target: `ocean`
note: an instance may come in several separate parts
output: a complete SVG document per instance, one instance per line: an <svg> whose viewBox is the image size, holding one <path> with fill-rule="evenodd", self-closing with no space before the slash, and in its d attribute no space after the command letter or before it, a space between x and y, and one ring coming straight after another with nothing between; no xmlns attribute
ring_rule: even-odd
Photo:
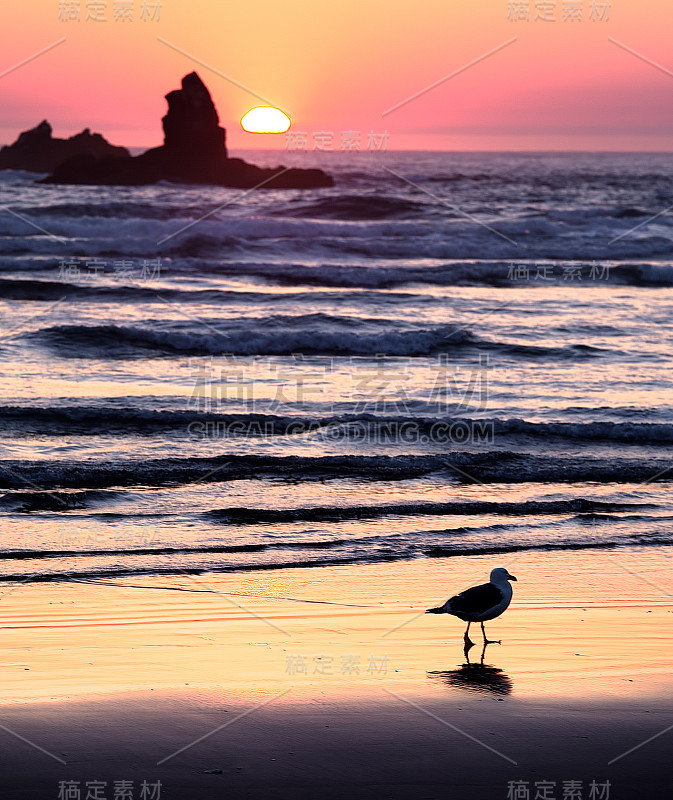
<svg viewBox="0 0 673 800"><path fill-rule="evenodd" d="M41 186L30 173L0 171L0 356L0 581L105 580L142 574L188 574L384 562L490 554L500 567L525 550L610 549L668 556L673 543L671 494L673 291L673 157L661 154L529 153L242 153L255 163L322 167L336 178L332 190L245 190L163 184L145 187Z"/></svg>

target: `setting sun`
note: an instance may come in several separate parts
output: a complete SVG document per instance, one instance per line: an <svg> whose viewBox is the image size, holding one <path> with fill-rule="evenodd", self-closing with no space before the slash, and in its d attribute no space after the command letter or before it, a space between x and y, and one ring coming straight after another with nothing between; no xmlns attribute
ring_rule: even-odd
<svg viewBox="0 0 673 800"><path fill-rule="evenodd" d="M254 107L246 113L241 120L241 125L246 132L257 133L283 133L289 129L291 122L288 116L279 109L270 106Z"/></svg>

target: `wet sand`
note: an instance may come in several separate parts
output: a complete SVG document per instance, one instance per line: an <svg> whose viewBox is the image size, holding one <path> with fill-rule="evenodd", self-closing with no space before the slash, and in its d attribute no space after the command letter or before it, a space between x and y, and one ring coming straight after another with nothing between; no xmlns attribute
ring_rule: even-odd
<svg viewBox="0 0 673 800"><path fill-rule="evenodd" d="M113 581L113 585L71 584L7 585L1 600L3 702L0 733L4 754L0 784L6 798L58 798L60 781L74 781L86 798L87 782L107 781L100 795L114 797L114 782L132 781L138 798L142 781L161 782L161 798L507 798L510 782L523 781L533 799L538 791L563 799L564 782L582 781L582 797L591 798L591 781L611 787L594 798L667 797L673 784L667 765L673 730L673 700L670 677L673 605L668 554L595 552L527 553L511 558L428 560L399 564ZM503 643L489 645L480 664L481 646L471 648L468 665L462 647L462 622L419 612L481 579L496 565L506 566L519 578L512 607L486 631Z"/></svg>

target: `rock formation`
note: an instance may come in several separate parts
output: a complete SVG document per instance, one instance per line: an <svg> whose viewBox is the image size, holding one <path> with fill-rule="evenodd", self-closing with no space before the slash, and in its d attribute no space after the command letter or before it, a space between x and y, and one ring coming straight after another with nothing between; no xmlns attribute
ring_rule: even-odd
<svg viewBox="0 0 673 800"><path fill-rule="evenodd" d="M16 142L0 149L0 169L10 169L37 172L52 172L62 163L70 158L83 155L98 158L116 158L129 157L129 152L126 148L113 146L97 133L92 134L88 128L67 139L53 138L51 125L45 119L36 127L20 134Z"/></svg>
<svg viewBox="0 0 673 800"><path fill-rule="evenodd" d="M92 155L79 155L60 165L43 183L109 185L142 185L164 180L242 188L253 188L263 184L263 188L312 188L333 186L333 179L320 169L261 168L240 159L228 157L226 146L226 132L219 124L219 117L208 90L196 73L192 72L182 79L182 88L166 95L169 110L162 120L164 132L164 144L135 157L119 158L98 158Z"/></svg>
<svg viewBox="0 0 673 800"><path fill-rule="evenodd" d="M168 163L173 163L175 169L189 177L202 175L205 180L211 176L210 165L218 164L227 159L226 140L226 132L219 124L219 117L208 90L195 72L183 77L181 89L170 92L166 97L168 104L168 111L162 120L164 135L164 154Z"/></svg>

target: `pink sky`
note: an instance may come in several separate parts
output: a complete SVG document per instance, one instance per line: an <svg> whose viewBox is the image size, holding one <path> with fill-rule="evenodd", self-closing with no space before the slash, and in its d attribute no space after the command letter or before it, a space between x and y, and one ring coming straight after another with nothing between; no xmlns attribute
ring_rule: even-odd
<svg viewBox="0 0 673 800"><path fill-rule="evenodd" d="M286 147L286 137L245 134L237 121L261 100L228 80L223 74L290 112L294 131L314 132L333 131L337 150L341 131L360 131L364 148L368 132L388 131L388 149L518 149L673 150L673 77L609 41L609 36L673 73L669 31L673 30L673 4L666 0L612 0L608 21L590 21L593 0L554 0L556 22L535 21L537 0L529 0L530 21L508 21L509 0L420 0L416 3L376 0L321 3L314 0L248 0L247 4L207 0L163 0L159 21L141 21L142 0L126 0L134 20L115 23L114 12L123 0L103 0L107 22L86 21L88 0L69 4L80 9L81 21L59 21L60 0L32 0L3 8L3 43L0 74L65 36L66 42L0 78L0 142L13 141L18 133L47 117L58 136L67 136L88 126L120 145L151 146L162 143L160 120L166 109L164 94L178 86L182 76L195 68L209 87L227 131L229 148ZM383 112L515 37L515 42L384 117ZM564 8L581 7L582 21L563 21ZM158 36L212 67L213 71L159 41Z"/></svg>

